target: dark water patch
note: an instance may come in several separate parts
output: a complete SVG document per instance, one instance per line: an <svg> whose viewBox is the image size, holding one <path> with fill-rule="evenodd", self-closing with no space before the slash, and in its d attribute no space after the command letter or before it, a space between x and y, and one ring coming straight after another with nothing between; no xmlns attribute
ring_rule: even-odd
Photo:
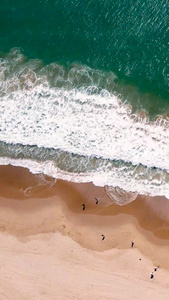
<svg viewBox="0 0 169 300"><path fill-rule="evenodd" d="M157 181L156 184L159 185L159 181L162 180L162 176L166 177L167 180L169 180L169 174L164 170L159 168L153 167L148 167L141 164L135 165L129 162L122 160L105 159L100 157L94 156L88 156L80 155L58 149L41 147L34 145L11 144L3 142L0 142L0 157L5 157L15 159L28 159L40 162L42 163L46 161L52 161L56 167L57 167L61 170L72 173L80 173L95 172L99 171L104 172L110 172L114 169L118 170L123 169L123 174L132 172L135 179L141 180L146 178L152 180L152 179Z"/></svg>

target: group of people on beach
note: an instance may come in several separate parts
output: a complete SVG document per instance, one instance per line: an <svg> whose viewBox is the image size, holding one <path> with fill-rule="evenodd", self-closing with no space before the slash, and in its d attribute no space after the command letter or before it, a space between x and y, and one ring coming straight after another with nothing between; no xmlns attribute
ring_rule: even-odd
<svg viewBox="0 0 169 300"><path fill-rule="evenodd" d="M84 211L86 207L84 203L82 204L82 208ZM96 205L98 204L98 198L95 197Z"/></svg>
<svg viewBox="0 0 169 300"><path fill-rule="evenodd" d="M154 275L152 271L150 274L150 279L153 279L154 277ZM156 272L157 271L157 267L154 267L154 271Z"/></svg>
<svg viewBox="0 0 169 300"><path fill-rule="evenodd" d="M150 279L153 279L154 278L154 274L152 271L150 274ZM132 240L131 242L131 248L135 247L134 246L134 242ZM84 211L86 207L84 203L82 204L82 208ZM105 238L105 235L104 234L100 235L102 236L102 242ZM96 205L98 204L98 198L95 197ZM157 267L154 267L154 271L156 272L157 271ZM141 259L142 258L138 259L141 260Z"/></svg>
<svg viewBox="0 0 169 300"><path fill-rule="evenodd" d="M82 204L82 208L84 211L86 207L84 203ZM102 242L105 238L105 235L104 234L100 235L102 236ZM99 201L98 202L98 198L95 197L96 205L97 205Z"/></svg>
<svg viewBox="0 0 169 300"><path fill-rule="evenodd" d="M152 271L150 274L150 279L153 279L154 277L154 275ZM133 249L134 245L134 242L132 240L131 242L131 246ZM154 267L154 271L156 272L157 271L157 267ZM142 258L138 259L141 260L141 259Z"/></svg>

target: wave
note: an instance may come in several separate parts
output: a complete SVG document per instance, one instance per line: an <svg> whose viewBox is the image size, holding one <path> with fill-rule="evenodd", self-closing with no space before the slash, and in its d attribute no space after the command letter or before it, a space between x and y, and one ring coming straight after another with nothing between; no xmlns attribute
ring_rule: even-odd
<svg viewBox="0 0 169 300"><path fill-rule="evenodd" d="M118 94L115 74L91 69L86 66L75 64L68 68L55 64L45 66L38 60L28 60L16 48L5 58L0 60L0 143L0 164L26 165L33 173L41 172L53 177L76 181L87 182L92 181L95 185L118 187L128 192L156 195L164 195L169 198L169 189L167 185L169 176L169 134L168 130L169 122L167 117L158 117L156 121L150 121L146 113L133 114L131 105ZM63 169L57 166L56 159L57 153L61 154L60 161L66 161ZM4 145L8 145L11 150L8 159L3 151ZM67 153L66 157L63 153Z"/></svg>

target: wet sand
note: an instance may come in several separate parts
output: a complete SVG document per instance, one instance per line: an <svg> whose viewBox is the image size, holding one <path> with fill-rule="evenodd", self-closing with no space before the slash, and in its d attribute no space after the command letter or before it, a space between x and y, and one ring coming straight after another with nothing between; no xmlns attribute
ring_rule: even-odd
<svg viewBox="0 0 169 300"><path fill-rule="evenodd" d="M104 188L96 187L92 183L82 184L72 183L59 180L55 183L54 179L39 175L32 175L27 169L8 166L0 166L0 231L1 245L0 249L1 265L0 269L2 281L0 289L0 299L108 299L142 299L145 295L146 299L159 299L159 292L161 295L160 299L168 299L169 277L169 260L168 256L169 250L169 235L168 202L165 198L155 199L149 197L141 196L131 203L122 207L111 203ZM159 267L152 281L149 276L154 266ZM129 247L132 240L134 241L134 248ZM95 196L100 201L96 206L95 202ZM85 211L82 210L82 203L85 203ZM106 238L102 242L102 233Z"/></svg>

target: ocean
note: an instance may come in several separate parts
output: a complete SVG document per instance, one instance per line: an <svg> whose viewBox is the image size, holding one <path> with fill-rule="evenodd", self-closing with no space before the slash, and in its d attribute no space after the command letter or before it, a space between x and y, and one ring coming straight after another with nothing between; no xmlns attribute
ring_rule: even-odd
<svg viewBox="0 0 169 300"><path fill-rule="evenodd" d="M10 165L27 167L33 173L42 173L56 178L79 182L91 182L99 186L106 186L109 194L117 202L127 192L129 202L134 200L138 194L157 195L169 197L169 57L169 33L168 20L169 10L167 0L138 0L134 1L110 0L49 0L30 0L26 2L22 0L7 0L1 1L0 12L0 165Z"/></svg>

